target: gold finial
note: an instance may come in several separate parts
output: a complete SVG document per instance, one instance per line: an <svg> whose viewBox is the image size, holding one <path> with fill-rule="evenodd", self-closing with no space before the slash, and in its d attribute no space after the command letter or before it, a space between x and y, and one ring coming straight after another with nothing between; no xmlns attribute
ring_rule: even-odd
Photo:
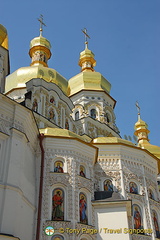
<svg viewBox="0 0 160 240"><path fill-rule="evenodd" d="M39 19L38 20L40 23L40 36L42 36L43 28L43 26L46 26L44 22L43 21L43 15L41 14Z"/></svg>
<svg viewBox="0 0 160 240"><path fill-rule="evenodd" d="M85 48L88 48L88 37L90 40L90 37L87 33L87 29L85 28L81 31L84 33L85 39Z"/></svg>
<svg viewBox="0 0 160 240"><path fill-rule="evenodd" d="M140 107L138 101L136 101L135 105L136 105L138 113L138 120L140 120Z"/></svg>

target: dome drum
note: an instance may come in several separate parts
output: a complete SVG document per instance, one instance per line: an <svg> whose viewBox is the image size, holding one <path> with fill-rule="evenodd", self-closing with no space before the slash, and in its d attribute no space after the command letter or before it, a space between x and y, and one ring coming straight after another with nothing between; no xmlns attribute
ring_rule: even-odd
<svg viewBox="0 0 160 240"><path fill-rule="evenodd" d="M31 48L29 52L29 54L32 59L31 66L37 64L35 63L39 64L39 63L46 67L48 66L47 63L48 59L50 59L51 55L51 53L49 49L48 49L43 46L35 46Z"/></svg>

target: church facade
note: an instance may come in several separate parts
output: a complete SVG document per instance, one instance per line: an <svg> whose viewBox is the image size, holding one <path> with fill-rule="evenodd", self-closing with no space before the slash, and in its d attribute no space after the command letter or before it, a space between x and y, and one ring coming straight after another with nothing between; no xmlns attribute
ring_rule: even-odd
<svg viewBox="0 0 160 240"><path fill-rule="evenodd" d="M109 239L130 240L150 240L160 239L160 193L158 188L157 179L160 173L160 148L149 143L148 137L149 131L147 126L138 113L138 120L135 126L135 134L137 138L137 145L121 138L119 129L116 125L116 118L114 112L116 101L110 94L111 84L102 74L93 70L96 63L93 52L89 50L87 39L85 43L85 49L80 53L79 64L81 72L68 80L54 69L48 67L48 61L51 56L51 46L49 41L43 37L41 27L40 36L31 40L29 54L31 58L30 66L21 68L9 75L9 68L6 64L5 73L1 78L2 93L0 95L0 239L5 240L15 239L26 240L101 240ZM4 48L1 41L0 50L4 56ZM2 32L6 31L2 25Z"/></svg>

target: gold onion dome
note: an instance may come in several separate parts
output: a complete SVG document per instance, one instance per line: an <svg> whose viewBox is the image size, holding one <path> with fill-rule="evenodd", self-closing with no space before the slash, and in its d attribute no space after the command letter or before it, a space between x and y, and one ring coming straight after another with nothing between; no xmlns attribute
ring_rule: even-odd
<svg viewBox="0 0 160 240"><path fill-rule="evenodd" d="M94 68L92 67L96 66L96 60L94 58L94 53L90 50L88 49L87 44L85 50L80 53L79 66L83 69L80 71L94 71Z"/></svg>
<svg viewBox="0 0 160 240"><path fill-rule="evenodd" d="M14 72L8 76L7 75L6 81L6 85L5 92L7 93L13 90L22 88L26 88L26 83L32 79L37 78L41 78L48 82L52 82L54 83L61 88L63 92L67 95L67 90L68 84L67 80L54 69L46 67L42 66L44 65L38 64L40 65L35 65L27 67L22 67L18 69Z"/></svg>
<svg viewBox="0 0 160 240"><path fill-rule="evenodd" d="M48 82L52 82L59 86L67 96L68 81L62 76L54 69L50 68L48 68L47 62L50 57L51 57L51 53L50 48L51 50L51 45L49 41L40 34L40 36L39 37L35 37L30 43L30 47L29 54L32 60L32 61L29 67L24 67L20 68L11 74L6 78L6 85L5 92L7 93L15 89L26 88L26 82L27 82L32 79L37 78L42 78L46 81Z"/></svg>
<svg viewBox="0 0 160 240"><path fill-rule="evenodd" d="M157 159L158 167L158 171L160 174L160 147L159 147L155 145L150 144L148 137L148 134L151 132L148 130L148 126L147 123L140 118L140 114L138 114L138 120L135 124L135 130L134 134L137 136L138 146L149 151L151 153L156 157L159 159Z"/></svg>
<svg viewBox="0 0 160 240"><path fill-rule="evenodd" d="M8 50L8 36L6 28L2 25L0 23L0 46L1 46Z"/></svg>
<svg viewBox="0 0 160 240"><path fill-rule="evenodd" d="M7 93L16 89L26 88L26 83L32 79L37 78L41 78L48 82L52 82L59 86L67 96L68 81L62 76L54 69L48 67L47 63L51 56L51 50L50 52L51 46L49 40L42 36L43 29L42 26L46 26L43 21L43 17L42 14L38 20L40 23L40 36L35 38L31 40L30 45L29 56L32 58L31 63L29 67L24 67L20 68L11 74L6 78L6 85L5 92Z"/></svg>
<svg viewBox="0 0 160 240"><path fill-rule="evenodd" d="M31 66L34 65L40 64L46 67L48 67L47 62L49 58L50 60L51 54L51 50L50 52L51 46L51 45L49 41L41 35L40 36L33 39L30 43L30 47L29 54L32 59Z"/></svg>
<svg viewBox="0 0 160 240"><path fill-rule="evenodd" d="M140 114L138 117L138 120L135 124L135 133L133 133L137 136L138 140L139 145L140 144L145 141L146 142L147 140L147 142L149 141L148 136L148 134L151 132L148 130L148 126L145 121L144 121L140 118Z"/></svg>
<svg viewBox="0 0 160 240"><path fill-rule="evenodd" d="M87 44L85 50L80 53L79 63L78 63L81 68L81 73L78 74L70 79L68 83L68 95L70 96L77 93L82 90L87 90L104 91L108 93L109 94L110 93L111 85L107 79L103 77L101 73L97 72L94 70L94 66L96 66L96 61L94 58L94 53L90 50L89 50Z"/></svg>

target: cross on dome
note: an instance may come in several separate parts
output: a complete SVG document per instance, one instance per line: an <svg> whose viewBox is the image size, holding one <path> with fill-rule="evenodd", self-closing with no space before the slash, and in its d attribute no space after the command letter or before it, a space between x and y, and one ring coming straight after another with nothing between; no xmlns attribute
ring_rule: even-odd
<svg viewBox="0 0 160 240"><path fill-rule="evenodd" d="M138 112L138 117L140 120L140 107L138 102L137 100L135 104Z"/></svg>
<svg viewBox="0 0 160 240"><path fill-rule="evenodd" d="M40 36L42 36L43 28L43 26L47 26L46 25L43 21L43 15L41 14L39 19L38 17L38 21L40 22Z"/></svg>
<svg viewBox="0 0 160 240"><path fill-rule="evenodd" d="M87 49L88 47L88 37L90 40L90 37L87 33L87 29L85 28L81 31L84 33L85 39L85 45Z"/></svg>

